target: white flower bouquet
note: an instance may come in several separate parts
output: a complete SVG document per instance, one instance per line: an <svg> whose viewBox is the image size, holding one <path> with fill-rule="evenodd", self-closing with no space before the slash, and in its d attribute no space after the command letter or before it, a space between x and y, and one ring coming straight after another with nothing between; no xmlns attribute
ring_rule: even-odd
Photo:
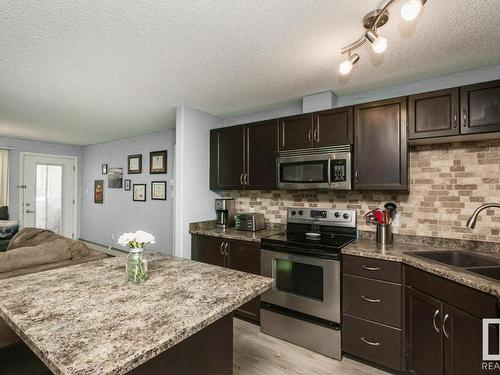
<svg viewBox="0 0 500 375"><path fill-rule="evenodd" d="M155 244L155 237L151 234L141 230L139 230L134 233L123 233L118 240L119 245L130 248L130 251L127 260L127 264L126 268L127 274L127 281L134 284L138 284L146 280L148 276L147 260L144 256L144 248L146 244Z"/></svg>

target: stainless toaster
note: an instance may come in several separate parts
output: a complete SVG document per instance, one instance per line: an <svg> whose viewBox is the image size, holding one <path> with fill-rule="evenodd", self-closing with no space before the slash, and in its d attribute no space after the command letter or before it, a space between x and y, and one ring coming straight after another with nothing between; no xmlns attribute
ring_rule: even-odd
<svg viewBox="0 0 500 375"><path fill-rule="evenodd" d="M265 229L265 224L264 215L259 213L240 213L235 216L235 229L239 230L248 231L253 231L253 232Z"/></svg>

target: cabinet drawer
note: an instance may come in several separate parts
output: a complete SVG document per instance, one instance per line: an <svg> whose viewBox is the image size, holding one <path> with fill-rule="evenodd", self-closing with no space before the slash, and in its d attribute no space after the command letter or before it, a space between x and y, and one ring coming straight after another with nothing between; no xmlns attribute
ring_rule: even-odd
<svg viewBox="0 0 500 375"><path fill-rule="evenodd" d="M402 272L400 263L369 258L356 256L344 255L343 258L343 272L355 275L361 276L398 283L401 283L401 276Z"/></svg>
<svg viewBox="0 0 500 375"><path fill-rule="evenodd" d="M401 370L402 356L402 339L401 330L344 314L343 317L342 340L342 346L344 351L377 364L383 366L396 370Z"/></svg>
<svg viewBox="0 0 500 375"><path fill-rule="evenodd" d="M343 311L348 314L386 324L394 327L401 328L401 303L402 289L401 285L397 284L344 274L343 279Z"/></svg>

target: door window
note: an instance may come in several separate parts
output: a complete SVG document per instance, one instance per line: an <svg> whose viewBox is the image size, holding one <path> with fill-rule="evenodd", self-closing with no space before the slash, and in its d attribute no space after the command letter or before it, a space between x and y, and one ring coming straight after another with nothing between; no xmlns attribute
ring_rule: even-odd
<svg viewBox="0 0 500 375"><path fill-rule="evenodd" d="M35 224L37 228L49 229L59 234L61 233L62 211L62 190L63 168L61 165L36 164L36 186L35 197L36 205Z"/></svg>

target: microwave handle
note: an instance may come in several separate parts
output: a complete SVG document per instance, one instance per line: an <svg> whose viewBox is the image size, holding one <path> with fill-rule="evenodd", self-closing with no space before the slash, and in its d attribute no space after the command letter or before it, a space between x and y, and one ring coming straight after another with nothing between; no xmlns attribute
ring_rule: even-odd
<svg viewBox="0 0 500 375"><path fill-rule="evenodd" d="M327 169L328 167L327 174L328 180L328 184L330 187L332 182L331 179L331 155L329 155L328 158L328 164Z"/></svg>

